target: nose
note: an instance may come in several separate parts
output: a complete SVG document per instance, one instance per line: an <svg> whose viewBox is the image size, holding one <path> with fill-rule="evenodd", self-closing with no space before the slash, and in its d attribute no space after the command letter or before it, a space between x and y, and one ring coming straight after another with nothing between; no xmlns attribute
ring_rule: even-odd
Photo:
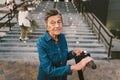
<svg viewBox="0 0 120 80"><path fill-rule="evenodd" d="M59 23L56 22L55 25L55 27L59 27Z"/></svg>

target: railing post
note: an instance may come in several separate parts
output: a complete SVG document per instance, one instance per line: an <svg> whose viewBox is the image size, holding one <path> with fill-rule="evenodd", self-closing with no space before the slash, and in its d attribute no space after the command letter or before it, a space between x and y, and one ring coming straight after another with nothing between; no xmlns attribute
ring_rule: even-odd
<svg viewBox="0 0 120 80"><path fill-rule="evenodd" d="M91 24L92 28L93 30L94 19L93 15L92 17L92 26Z"/></svg>
<svg viewBox="0 0 120 80"><path fill-rule="evenodd" d="M99 28L98 32L99 30L98 38L99 43L100 42L100 38L101 32L101 26L100 24Z"/></svg>
<svg viewBox="0 0 120 80"><path fill-rule="evenodd" d="M81 10L84 15L85 10L85 6L83 1L81 1L82 5L82 9Z"/></svg>
<svg viewBox="0 0 120 80"><path fill-rule="evenodd" d="M83 3L81 1L81 12L83 15Z"/></svg>
<svg viewBox="0 0 120 80"><path fill-rule="evenodd" d="M111 52L112 42L112 38L111 36L110 41L108 52L108 60L111 56Z"/></svg>
<svg viewBox="0 0 120 80"><path fill-rule="evenodd" d="M80 14L81 10L81 2L78 0L78 11Z"/></svg>
<svg viewBox="0 0 120 80"><path fill-rule="evenodd" d="M12 16L12 12L8 14L8 19L9 21L8 22L9 30L11 30L11 24L10 20Z"/></svg>

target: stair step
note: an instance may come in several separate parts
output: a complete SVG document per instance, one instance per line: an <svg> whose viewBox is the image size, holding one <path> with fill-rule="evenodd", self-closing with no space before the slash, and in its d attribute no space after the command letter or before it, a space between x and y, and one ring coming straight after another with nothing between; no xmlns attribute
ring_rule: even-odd
<svg viewBox="0 0 120 80"><path fill-rule="evenodd" d="M38 56L38 52L18 52L10 51L12 52L7 53L9 52L0 52L0 56L1 55L0 57L6 55L9 56L14 56L12 55L17 56L26 56L24 55L29 56Z"/></svg>
<svg viewBox="0 0 120 80"><path fill-rule="evenodd" d="M108 58L107 54L103 53L104 54L91 54L91 58L92 57L95 59L99 60L100 58L100 60L103 59L101 60L106 59Z"/></svg>
<svg viewBox="0 0 120 80"><path fill-rule="evenodd" d="M103 45L94 43L95 44L88 43L90 44L81 43L77 44L73 44L69 43L68 44L69 47L77 48L81 47L82 48L99 48L103 47ZM29 42L25 44L23 43L16 43L10 42L12 43L7 44L9 43L4 43L0 44L0 46L8 48L6 47L15 47L13 46L20 47L36 47L36 44L34 43L29 43Z"/></svg>
<svg viewBox="0 0 120 80"><path fill-rule="evenodd" d="M24 47L21 47L17 46L7 47L1 46L0 48L0 52L18 52L16 51L20 52L18 51L23 52L37 52L37 51L36 47L26 47L28 46Z"/></svg>
<svg viewBox="0 0 120 80"><path fill-rule="evenodd" d="M91 39L93 40L89 39L67 39L67 42L70 43L74 43L74 44L83 42L84 43L96 43L94 42L98 43L99 42L95 40L97 39ZM11 42L9 43L13 42L17 43L21 42L21 43L23 42L19 41L19 38L10 38L12 39L8 38L4 39L2 38L0 41L1 43L5 42L5 43L9 42L7 43ZM32 38L28 40L28 42L32 42L34 43L39 39L37 38L33 38L35 39Z"/></svg>
<svg viewBox="0 0 120 80"><path fill-rule="evenodd" d="M15 42L15 43L19 42L24 43L20 41L19 38L20 37L16 38L2 38L0 41L0 42L4 43L2 42ZM33 43L37 41L39 39L33 38L31 39L29 39L28 42L33 42Z"/></svg>
<svg viewBox="0 0 120 80"><path fill-rule="evenodd" d="M89 43L85 44L87 43L82 43L74 44L68 43L68 46L71 47L83 47L90 48L88 47L93 48L98 47L96 48L100 47L104 47L103 46L102 44L93 43Z"/></svg>
<svg viewBox="0 0 120 80"><path fill-rule="evenodd" d="M25 45L24 43L19 41L20 42L10 42L10 43L8 42L4 42L0 43L0 46L7 46L5 47L12 46L19 46L24 47L25 46L36 47L36 43L31 42L27 42Z"/></svg>
<svg viewBox="0 0 120 80"><path fill-rule="evenodd" d="M104 53L105 55L106 51L104 48L82 48L82 49L87 51L92 54L101 54L102 53L103 54ZM75 47L68 47L69 51L75 49ZM81 47L80 46L80 48L81 48Z"/></svg>
<svg viewBox="0 0 120 80"><path fill-rule="evenodd" d="M67 42L70 43L78 44L79 43L98 43L98 40L94 39L75 39L77 40L73 39L67 39Z"/></svg>
<svg viewBox="0 0 120 80"><path fill-rule="evenodd" d="M69 38L72 39L78 39L82 38L91 39L97 39L99 37L92 35L81 35L83 34L79 35L81 34L77 35L66 35L68 34L65 35L68 40ZM21 35L19 34L9 34L5 36L3 37L5 38L17 38ZM29 35L29 37L38 38L41 36L39 35L35 35L31 34L33 35ZM41 35L43 34L42 32Z"/></svg>
<svg viewBox="0 0 120 80"><path fill-rule="evenodd" d="M63 31L63 33L67 36L75 36L86 35L90 36L88 35L94 35L96 34L89 31L81 31L83 32L76 31L72 32L68 31ZM28 33L31 34L34 36L35 34L36 36L42 34L46 33L45 32L45 29L44 31L42 30L40 31L36 31L32 33ZM10 32L7 34L12 36L13 35L20 35L20 31L13 31L11 32Z"/></svg>
<svg viewBox="0 0 120 80"><path fill-rule="evenodd" d="M87 26L86 27L78 26L78 28L75 24L75 26L64 25L66 26L63 26L63 31L68 32L66 31L71 32L69 31L73 32L77 31L76 32L82 31L83 33L83 31L90 32L93 30L91 28ZM46 31L46 28L43 26L40 27L35 30L36 31ZM12 28L11 32L12 31L20 31L20 27L16 27ZM18 24L18 26L19 26L19 25Z"/></svg>

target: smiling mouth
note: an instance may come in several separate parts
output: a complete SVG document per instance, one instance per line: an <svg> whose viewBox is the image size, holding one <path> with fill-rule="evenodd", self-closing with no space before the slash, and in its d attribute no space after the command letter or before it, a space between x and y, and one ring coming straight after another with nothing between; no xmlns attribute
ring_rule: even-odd
<svg viewBox="0 0 120 80"><path fill-rule="evenodd" d="M62 29L55 29L55 31L60 31Z"/></svg>
<svg viewBox="0 0 120 80"><path fill-rule="evenodd" d="M54 31L61 31L61 29L57 30Z"/></svg>

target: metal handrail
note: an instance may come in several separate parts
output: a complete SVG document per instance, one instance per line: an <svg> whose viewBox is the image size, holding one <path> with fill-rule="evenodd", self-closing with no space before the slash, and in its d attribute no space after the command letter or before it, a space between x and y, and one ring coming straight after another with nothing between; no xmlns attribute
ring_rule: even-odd
<svg viewBox="0 0 120 80"><path fill-rule="evenodd" d="M6 17L7 16L9 16L7 15L11 13L8 13L5 15L1 18L0 17L0 21Z"/></svg>
<svg viewBox="0 0 120 80"><path fill-rule="evenodd" d="M105 45L108 50L107 54L108 52L108 58L111 57L111 50L112 44L112 40L114 37L114 35L107 29L105 25L103 25L103 23L96 17L94 13L93 14L89 8L87 8L83 3L82 6L82 13L87 21L88 21L89 25L97 32L99 42L101 40Z"/></svg>
<svg viewBox="0 0 120 80"><path fill-rule="evenodd" d="M92 27L97 33L99 42L101 39L102 43L103 41L105 45L108 50L107 54L108 52L108 58L111 57L111 53L112 41L114 37L114 36L106 27L95 15L95 14L91 12L91 11L88 7L87 8L83 2L82 5L82 13L90 25L92 25Z"/></svg>
<svg viewBox="0 0 120 80"><path fill-rule="evenodd" d="M106 27L95 15L89 8L89 7L86 6L86 2L87 0L86 1L78 0L74 0L73 0L73 4L75 7L75 9L76 7L78 11L79 10L83 13L82 14L87 22L88 22L89 26L91 26L93 30L97 33L98 37L98 40L103 42L104 43L106 48L108 49L107 54L108 52L108 58L111 57L111 53L112 41L114 37L114 36ZM77 2L78 4L78 1L79 1L80 5L78 6ZM78 9L79 7L80 9Z"/></svg>

